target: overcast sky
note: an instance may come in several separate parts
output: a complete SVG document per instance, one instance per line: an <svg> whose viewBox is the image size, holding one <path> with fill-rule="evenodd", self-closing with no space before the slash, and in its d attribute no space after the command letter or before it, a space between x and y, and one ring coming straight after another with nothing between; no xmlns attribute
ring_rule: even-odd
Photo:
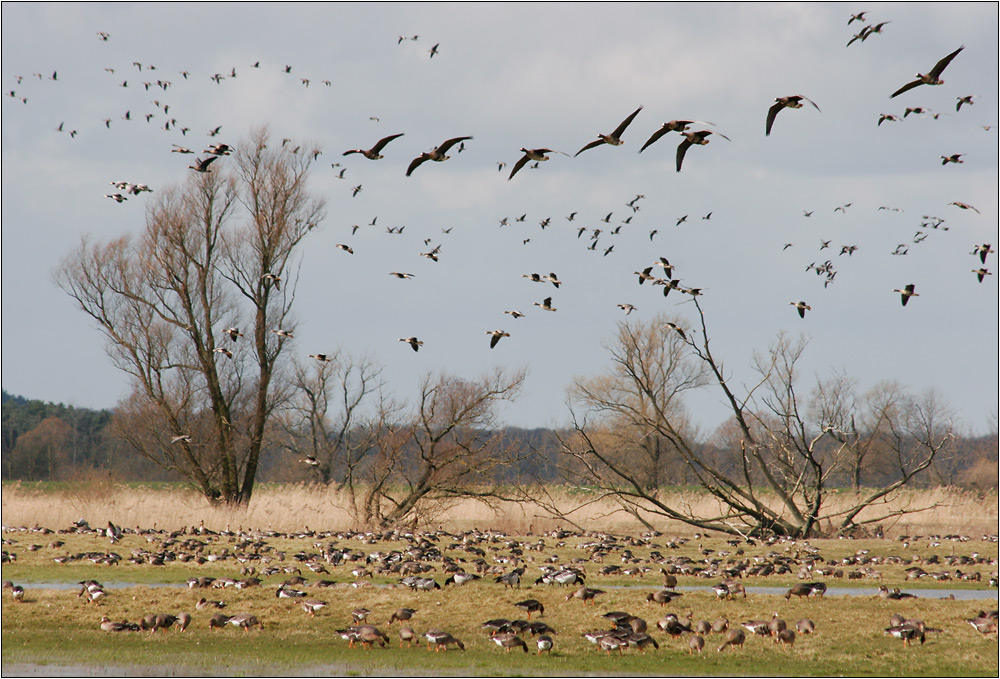
<svg viewBox="0 0 1000 679"><path fill-rule="evenodd" d="M529 369L525 393L503 416L512 426L556 426L567 421L566 388L574 378L608 369L606 344L625 314L616 304L634 304L633 320L665 312L690 325L697 318L687 296L637 284L636 272L667 256L684 285L700 287L713 347L737 385L751 385L750 361L781 332L810 337L802 373L806 392L816 377L842 370L865 388L893 379L916 391L936 388L971 432L996 427L998 392L998 276L977 282L976 244L998 244L998 7L996 3L724 4L419 4L4 3L2 7L2 387L12 394L87 407L113 407L128 387L105 353L101 335L52 280L52 271L86 233L101 240L140 232L156 192L184 181L194 156L171 153L173 143L200 151L214 141L237 145L255 126L324 149L313 173L313 189L328 199L328 218L305 242L295 311L299 324L291 350L302 355L339 349L377 359L395 396L412 399L421 375L441 371L472 378L499 364ZM639 155L640 147L661 124L674 118L714 122L710 144L690 148L680 174L674 167L679 134L669 133ZM475 137L445 163L425 163L406 178L409 161L456 135ZM890 100L889 95L963 45L937 87L921 86ZM709 432L726 416L718 394L709 391L691 401L693 413ZM764 119L776 96L803 95L819 106L781 110L767 138ZM524 146L566 152L506 179ZM603 145L572 156L642 106L619 147ZM115 179L146 184L155 190L119 204L105 197ZM400 132L378 161L341 154ZM521 278L531 272L559 274L561 288ZM893 289L913 283L918 293L904 309ZM836 274L831 284L806 266L828 261ZM884 22L881 32L845 47L863 27ZM413 335L426 342L418 354L396 339ZM511 333L491 350L486 332L495 328ZM812 307L803 320L789 303L800 299ZM439 262L418 255L440 245ZM551 295L555 313L533 305ZM413 280L396 280L389 271L413 272ZM963 162L942 164L941 157L959 153ZM998 255L990 254L985 267L994 274ZM881 113L901 118L877 124ZM866 9L865 22L847 20Z"/></svg>

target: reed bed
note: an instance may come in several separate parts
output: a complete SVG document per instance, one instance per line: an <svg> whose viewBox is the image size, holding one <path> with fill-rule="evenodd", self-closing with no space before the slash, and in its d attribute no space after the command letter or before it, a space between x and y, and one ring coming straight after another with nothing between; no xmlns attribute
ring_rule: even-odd
<svg viewBox="0 0 1000 679"><path fill-rule="evenodd" d="M265 484L258 486L248 507L212 506L195 490L177 485L154 487L121 484L106 480L91 480L57 486L4 485L2 495L2 520L5 525L63 527L83 517L96 527L111 521L119 525L172 529L202 525L213 530L247 527L280 531L364 529L351 515L346 495L330 487L300 484ZM998 521L998 497L996 491L982 494L956 488L909 489L895 496L891 502L867 509L858 520L904 509L933 506L932 510L899 516L883 522L887 538L905 534L995 534ZM490 528L526 535L572 525L536 503L503 502L491 506L472 500L459 500L444 506L424 520L420 528L442 528L452 531ZM555 486L546 489L547 501L565 513L573 524L594 530L624 533L642 531L641 524L610 501L584 490ZM718 502L706 494L695 490L677 490L666 493L668 505L689 511L696 516L709 516L719 512ZM685 533L691 530L689 526L650 515L646 517L658 530L669 533ZM830 509L845 509L857 499L852 492L840 491L827 500Z"/></svg>

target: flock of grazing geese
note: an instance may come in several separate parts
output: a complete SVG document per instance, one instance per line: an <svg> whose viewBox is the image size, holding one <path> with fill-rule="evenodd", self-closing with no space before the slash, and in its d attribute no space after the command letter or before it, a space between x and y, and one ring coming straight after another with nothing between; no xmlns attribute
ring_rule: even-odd
<svg viewBox="0 0 1000 679"><path fill-rule="evenodd" d="M725 134L709 129L714 123L699 120L677 119L664 123L650 135L639 149L640 154L672 132L679 138L675 154L676 171L680 172L689 150L694 146L706 146L714 136L730 141ZM674 266L662 256L656 263L635 273L640 285L648 281L654 286L661 286L664 297L674 290L693 296L701 295L703 288L684 286L673 275ZM928 71L918 74L889 95L890 100L922 86L944 85L942 74L963 51L964 45L940 59ZM471 135L450 138L413 158L406 167L405 176L410 176L428 161L439 163L449 160L451 152L462 153ZM765 113L764 130L766 136L771 136L778 114L787 109L802 109L806 104L820 112L819 104L802 94L777 97ZM601 146L621 146L626 133L642 110L640 105L609 133L602 133L575 152L574 157ZM514 164L507 177L511 181L524 167L536 167L553 154L570 155L550 148L522 148L522 155ZM212 172L213 163L233 152L232 146L223 143L208 145L189 167L193 172ZM148 78L132 85L143 87L145 91L161 89L164 97L174 83L159 76L156 66L133 61L139 75ZM858 23L862 28L847 43L848 47L882 34L889 21L867 24L866 11L850 15L848 26ZM892 255L906 255L911 245L922 242L933 229L947 230L942 217L925 216L911 243L899 243ZM394 133L381 138L369 148L357 148L344 151L343 156L359 155L371 161L381 160L389 145L404 134ZM147 123L165 117L164 130L179 130L184 136L191 130L170 116L170 105L157 99L155 110L144 114ZM125 181L111 181L117 191L105 196L118 203L153 190L144 184ZM990 243L976 244L972 254L979 258L979 265L972 270L981 284L992 272L986 267L988 255L995 253ZM632 215L612 229L610 213L601 221L609 225L607 229L593 228L588 249L597 250L601 235L616 235L632 221ZM812 262L805 269L823 277L824 288L834 282L838 272L831 258L823 262ZM891 291L899 294L902 306L920 295L914 283L907 283ZM491 350L512 334L502 329L485 330ZM534 282L552 282L557 289L560 283L554 272L545 277L533 272L524 276ZM788 302L803 319L813 307L803 299ZM425 344L417 335L398 338L416 352ZM957 96L956 112L975 103L973 94ZM234 66L229 74L215 73L210 78L217 84L238 77ZM441 244L419 254L437 263L441 252ZM557 311L551 296L533 304L545 311ZM910 107L901 115L937 115L922 107ZM901 121L900 115L882 113L877 124ZM942 164L963 163L962 154L941 157ZM841 246L840 255L852 256L860 247L855 244ZM949 205L971 212L980 212L974 206L954 200ZM193 149L175 143L172 152L194 155ZM338 178L344 179L346 170L339 162L331 164ZM639 307L631 303L619 303L618 307L627 315ZM641 194L627 204L634 216L639 209ZM354 254L354 247L339 242L335 247L348 254ZM398 45L419 40L420 36L399 36ZM413 279L414 273L390 272L396 279ZM240 335L238 329L228 328L222 331L235 341ZM27 97L12 89L7 94L27 104ZM268 272L264 277L277 286L281 277ZM526 315L517 310L505 310L514 320ZM431 59L439 53L439 43L427 50ZM221 347L216 352L232 359L232 350ZM290 330L274 329L280 337L293 337ZM77 137L77 129L66 130L63 122L56 128ZM210 138L221 134L221 126L217 126L208 131ZM615 245L600 247L604 256L611 255ZM389 233L401 234L405 226L387 228ZM281 71L292 78L293 67L286 64ZM111 36L105 32L99 32L98 39L107 43ZM820 251L830 247L831 240L820 240ZM350 190L355 197L363 187L359 183ZM589 227L578 227L577 239L587 232ZM663 277L653 275L654 267L662 267ZM847 203L835 209L844 214L851 204ZM303 86L309 87L311 78L299 77ZM129 109L121 118L126 121L134 119ZM653 228L648 235L651 243L659 230ZM187 70L179 72L185 81L192 75ZM54 71L48 80L59 81L58 73ZM543 230L551 220L547 217L540 223ZM109 130L113 120L104 118L104 124ZM677 219L678 226L689 218L685 215ZM507 164L501 161L497 165L501 173ZM119 86L131 87L127 77ZM262 68L258 61L250 65L252 69ZM504 216L499 225L504 226L510 222ZM571 222L575 219L575 212L565 218ZM804 211L805 218L811 216L813 211ZM331 86L331 81L323 79L323 85ZM321 150L308 151L317 157ZM525 221L525 214L513 221ZM711 219L711 211L701 219ZM899 210L883 206L880 210ZM17 75L18 84L25 80ZM116 69L107 69L113 76ZM785 243L783 250L793 246Z"/></svg>
<svg viewBox="0 0 1000 679"><path fill-rule="evenodd" d="M424 609L401 605L385 612L385 597L372 587L372 577L398 578L397 589L420 593L456 587L519 589L527 584L550 604L596 610L606 591L585 584L588 578L663 576L660 589L637 588L636 605L660 611L695 595L677 590L679 580L717 582L710 587L718 600L746 599L750 579L793 573L802 581L786 590L784 599L823 600L829 579L880 579L879 566L908 564L906 579L981 580L980 567L992 568L991 585L996 587L996 561L975 552L970 556L909 553L908 558L875 554L864 548L845 558L824 558L820 548L807 542L779 538L730 540L728 550L706 549L688 538L646 533L638 537L557 529L519 540L498 531L338 532L214 531L201 527L171 531L156 529L93 528L82 518L58 534L89 535L117 546L126 536L132 537L132 551L127 558L108 549L54 557L57 563L91 562L104 568L124 562L154 567L177 562L229 572L239 567L240 577L196 575L187 580L189 588L198 591L194 611L211 617L197 624L212 630L227 627L263 630L266 622L253 612L226 613L227 603L200 593L273 588L275 598L296 604L312 619L331 605L313 594L344 587L363 603L331 617L333 632L354 647L388 646L393 629L401 646L426 641L428 650L467 649L446 605L428 603ZM621 655L626 649L655 650L664 642L685 642L688 654L701 653L713 634L722 641L715 650L738 649L751 637L763 637L790 649L799 636L822 632L810 617L789 624L777 611L766 618L734 622L724 615L712 621L696 618L693 612L661 614L655 624L629 611L606 611L597 616L609 626L576 632L602 652ZM543 620L547 606L540 598L512 599L509 605L524 618L492 617L478 625L490 642L506 651L551 653L559 632ZM171 628L183 632L193 623L193 614L152 612L137 622L100 617L100 629L109 632L150 632ZM885 632L908 645L943 629L894 613ZM78 596L87 606L104 607L116 597L115 592L93 579L81 581ZM900 536L903 549L968 542L968 536ZM997 611L980 611L965 620L982 636L997 635ZM20 544L11 533L55 534L50 528L5 527L4 546ZM880 585L877 598L902 602L918 598L914 595ZM24 587L6 581L3 586L19 605L40 600L27 598ZM284 539L307 540L313 547L287 553ZM555 551L575 550L580 558L561 559ZM49 543L48 549L58 552L66 542L60 539ZM375 551L340 545L350 539ZM17 553L4 550L4 562L17 561ZM33 553L47 548L34 543L26 548ZM673 550L685 550L694 556L670 555ZM336 620L349 618L350 624L338 628ZM442 586L432 573L445 574ZM996 542L997 536L983 536L981 540ZM418 634L416 623L427 628Z"/></svg>

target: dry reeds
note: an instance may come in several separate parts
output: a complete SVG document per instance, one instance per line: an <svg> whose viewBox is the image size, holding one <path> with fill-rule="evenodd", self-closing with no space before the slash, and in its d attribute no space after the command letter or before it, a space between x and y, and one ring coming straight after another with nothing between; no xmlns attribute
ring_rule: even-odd
<svg viewBox="0 0 1000 679"><path fill-rule="evenodd" d="M6 483L2 495L2 512L4 525L63 527L83 517L96 527L111 521L119 525L174 529L202 524L214 530L245 527L282 531L362 529L348 512L346 498L334 488L315 485L293 484L258 486L248 507L210 505L196 490L180 487L154 488L121 484L94 479L51 490ZM528 536L571 523L589 529L621 533L636 532L643 529L637 520L610 501L577 489L550 487L545 501L566 514L568 521L532 502L499 502L490 507L474 500L456 500L449 510L428 520L421 528L443 528L454 531L491 528ZM903 509L934 506L933 510L893 517L882 524L887 536L911 533L934 534L962 533L976 535L995 532L998 518L997 491L983 494L952 488L903 490L889 502L865 510L857 519L861 521ZM700 517L719 513L718 502L706 494L693 491L679 491L669 496L668 504ZM691 529L683 524L647 514L642 517L664 533L681 533ZM843 491L831 495L826 506L829 511L848 508L857 500L853 492Z"/></svg>

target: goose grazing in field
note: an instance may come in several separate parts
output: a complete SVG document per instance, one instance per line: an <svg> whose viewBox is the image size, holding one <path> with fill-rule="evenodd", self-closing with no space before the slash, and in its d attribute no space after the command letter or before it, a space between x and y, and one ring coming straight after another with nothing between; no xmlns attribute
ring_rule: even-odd
<svg viewBox="0 0 1000 679"><path fill-rule="evenodd" d="M493 335L490 341L490 349L494 348L499 342L502 337L510 337L510 333L498 329L491 331L487 331L483 334Z"/></svg>
<svg viewBox="0 0 1000 679"><path fill-rule="evenodd" d="M689 655L696 653L700 654L704 648L705 642L704 638L699 635L694 635L689 641L689 652L688 650Z"/></svg>
<svg viewBox="0 0 1000 679"><path fill-rule="evenodd" d="M795 630L788 628L781 630L775 634L775 643L780 643L784 649L793 646L796 638L796 634Z"/></svg>
<svg viewBox="0 0 1000 679"><path fill-rule="evenodd" d="M474 137L468 136L449 139L431 151L422 153L410 163L406 172L406 176L410 176L415 169L425 162L429 160L437 162L443 162L451 157L446 155L448 150L454 145L473 138Z"/></svg>
<svg viewBox="0 0 1000 679"><path fill-rule="evenodd" d="M664 589L648 594L646 598L646 601L660 604L661 608L677 598L682 596L682 593L670 591Z"/></svg>
<svg viewBox="0 0 1000 679"><path fill-rule="evenodd" d="M465 647L462 641L455 637L450 633L437 630L429 630L425 635L428 640L429 644L435 646L435 652L439 652L443 650L447 651L447 646L454 644L460 650L464 651Z"/></svg>
<svg viewBox="0 0 1000 679"><path fill-rule="evenodd" d="M579 155L583 152L603 144L617 146L624 143L621 136L643 107L641 106L631 114L610 134L599 134L597 139L587 144L576 153L574 157Z"/></svg>
<svg viewBox="0 0 1000 679"><path fill-rule="evenodd" d="M739 629L732 629L727 632L726 640L718 647L717 651L720 652L724 651L728 647L738 647L742 648L746 638L745 633Z"/></svg>
<svg viewBox="0 0 1000 679"><path fill-rule="evenodd" d="M552 637L547 635L543 635L536 638L536 644L538 651L538 655L540 655L544 652L550 654L554 644Z"/></svg>
<svg viewBox="0 0 1000 679"><path fill-rule="evenodd" d="M303 610L312 617L315 617L317 611L327 606L327 602L316 600L311 600L303 600L300 604Z"/></svg>
<svg viewBox="0 0 1000 679"><path fill-rule="evenodd" d="M574 598L583 601L585 606L589 600L596 606L596 596L606 593L602 590L591 588L584 586L582 586L565 597L567 601Z"/></svg>
<svg viewBox="0 0 1000 679"><path fill-rule="evenodd" d="M512 649L520 647L526 653L528 653L528 649L524 640L516 634L511 632L505 633L494 633L491 637L492 641L509 653Z"/></svg>
<svg viewBox="0 0 1000 679"><path fill-rule="evenodd" d="M536 613L539 615L544 615L544 605L536 599L528 599L512 604L517 608L525 612L529 620L530 620L532 613Z"/></svg>
<svg viewBox="0 0 1000 679"><path fill-rule="evenodd" d="M409 621L417 611L416 609L408 608L400 608L392 613L387 624L391 625L395 621Z"/></svg>
<svg viewBox="0 0 1000 679"><path fill-rule="evenodd" d="M915 293L915 284L908 284L902 289L895 289L891 290L901 294L901 303L905 308L910 297L919 296L919 293Z"/></svg>
<svg viewBox="0 0 1000 679"><path fill-rule="evenodd" d="M819 111L819 107L813 101L802 95L794 95L792 96L779 97L775 99L775 103L769 108L766 120L766 136L769 136L775 119L778 113L784 108L793 108L795 109L803 107L802 101L806 101L813 105Z"/></svg>
<svg viewBox="0 0 1000 679"><path fill-rule="evenodd" d="M354 149L346 151L341 155L346 156L352 154L360 154L370 160L376 160L384 158L380 153L383 148L390 142L399 137L403 136L403 133L399 133L388 136L381 139L370 149L366 150L360 149Z"/></svg>
<svg viewBox="0 0 1000 679"><path fill-rule="evenodd" d="M945 82L940 78L941 74L950 63L964 48L964 45L950 54L940 59L929 73L925 74L917 74L916 79L906 84L889 96L893 98L909 90L922 85L940 85Z"/></svg>
<svg viewBox="0 0 1000 679"><path fill-rule="evenodd" d="M799 634L811 634L815 632L815 624L812 620L807 618L803 618L796 622L796 629Z"/></svg>

